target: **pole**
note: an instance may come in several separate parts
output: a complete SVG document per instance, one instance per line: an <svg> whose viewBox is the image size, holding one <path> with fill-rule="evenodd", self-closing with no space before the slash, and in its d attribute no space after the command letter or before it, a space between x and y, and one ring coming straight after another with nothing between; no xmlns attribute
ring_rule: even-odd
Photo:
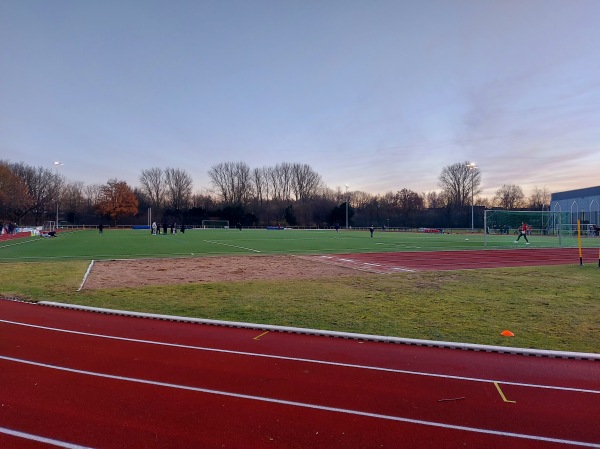
<svg viewBox="0 0 600 449"><path fill-rule="evenodd" d="M472 199L471 204L471 231L474 232L474 171L477 167L475 163L473 162L469 162L471 163L466 164L466 166L471 173L471 195Z"/></svg>

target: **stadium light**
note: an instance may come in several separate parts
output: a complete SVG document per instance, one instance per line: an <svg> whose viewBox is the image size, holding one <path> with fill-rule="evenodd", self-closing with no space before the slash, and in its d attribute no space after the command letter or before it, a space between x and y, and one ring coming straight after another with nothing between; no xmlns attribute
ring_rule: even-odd
<svg viewBox="0 0 600 449"><path fill-rule="evenodd" d="M56 213L56 218L55 229L58 229L58 227L59 219L58 221L59 215L59 200L57 196ZM58 171L59 167L63 166L64 164L58 161L55 161L53 164L55 168L56 175L58 181Z"/></svg>
<svg viewBox="0 0 600 449"><path fill-rule="evenodd" d="M475 170L477 167L475 163L473 162L469 162L471 163L466 164L466 166L469 170L471 173L471 191L472 195L471 208L471 229L473 233L474 231L474 178Z"/></svg>

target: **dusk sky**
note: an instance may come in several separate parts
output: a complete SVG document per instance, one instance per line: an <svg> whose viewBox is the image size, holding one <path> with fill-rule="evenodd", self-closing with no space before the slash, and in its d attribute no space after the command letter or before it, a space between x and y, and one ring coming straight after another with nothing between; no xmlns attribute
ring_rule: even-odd
<svg viewBox="0 0 600 449"><path fill-rule="evenodd" d="M439 191L438 178L444 166L473 160L481 170L483 194L490 197L504 184L520 185L527 196L535 185L553 192L600 185L600 0L126 0L0 0L0 159L53 169L54 160L64 163L59 172L69 180L101 185L114 178L138 187L140 171L154 167L184 169L194 178L194 192L211 188L207 172L215 163L245 161L251 168L296 162L309 164L329 187L380 193L408 188L417 192Z"/></svg>

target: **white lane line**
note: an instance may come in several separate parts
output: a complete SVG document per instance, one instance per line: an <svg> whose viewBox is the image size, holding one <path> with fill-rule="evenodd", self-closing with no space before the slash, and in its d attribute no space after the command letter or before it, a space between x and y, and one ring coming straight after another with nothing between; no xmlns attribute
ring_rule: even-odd
<svg viewBox="0 0 600 449"><path fill-rule="evenodd" d="M44 239L40 237L39 239L33 239L21 241L19 241L7 244L0 245L0 249L19 245L26 244L34 242L44 241ZM10 242L12 240L6 240Z"/></svg>
<svg viewBox="0 0 600 449"><path fill-rule="evenodd" d="M583 393L600 394L600 390L593 390L537 384L520 383L494 379L487 379L459 376L432 373L354 364L302 358L256 353L197 346L137 339L77 331L43 326L0 319L0 323L15 325L51 331L91 337L168 347L238 355L299 362L358 369L369 370L419 376L485 383L492 383L496 382L506 385L555 390Z"/></svg>
<svg viewBox="0 0 600 449"><path fill-rule="evenodd" d="M245 250L255 252L260 253L261 251L254 249L240 246L229 244L224 243L215 241L208 240L204 240L204 242L213 244L231 247Z"/></svg>
<svg viewBox="0 0 600 449"><path fill-rule="evenodd" d="M389 415L380 414L300 402L259 396L242 394L224 391L175 384L107 374L69 368L9 357L0 356L0 359L12 362L25 364L50 369L101 378L183 390L256 401L330 412L373 418L419 425L491 435L546 442L594 448L600 448L600 444L554 438L509 432L500 431L421 420Z"/></svg>
<svg viewBox="0 0 600 449"><path fill-rule="evenodd" d="M92 449L92 448L49 438L39 436L24 432L14 430L3 427L0 427L0 433L24 439L30 440L68 449Z"/></svg>

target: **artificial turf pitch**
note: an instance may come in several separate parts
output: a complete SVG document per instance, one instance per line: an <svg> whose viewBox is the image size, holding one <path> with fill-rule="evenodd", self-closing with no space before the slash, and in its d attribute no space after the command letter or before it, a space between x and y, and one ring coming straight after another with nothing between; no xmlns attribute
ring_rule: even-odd
<svg viewBox="0 0 600 449"><path fill-rule="evenodd" d="M96 230L73 230L61 231L54 239L36 236L0 242L0 262L17 262L61 259L66 260L83 260L213 256L220 255L293 254L297 255L419 251L441 251L522 248L554 248L562 246L574 247L578 244L576 238L560 239L550 236L530 236L530 245L526 247L525 242L514 243L514 235L452 234L435 234L410 232L376 231L372 238L367 230L346 230L338 232L331 230L280 230L246 229L242 231L231 229L189 229L185 233L153 235L147 230L106 230L101 234ZM596 247L600 245L600 239L587 238L582 240L585 247Z"/></svg>

